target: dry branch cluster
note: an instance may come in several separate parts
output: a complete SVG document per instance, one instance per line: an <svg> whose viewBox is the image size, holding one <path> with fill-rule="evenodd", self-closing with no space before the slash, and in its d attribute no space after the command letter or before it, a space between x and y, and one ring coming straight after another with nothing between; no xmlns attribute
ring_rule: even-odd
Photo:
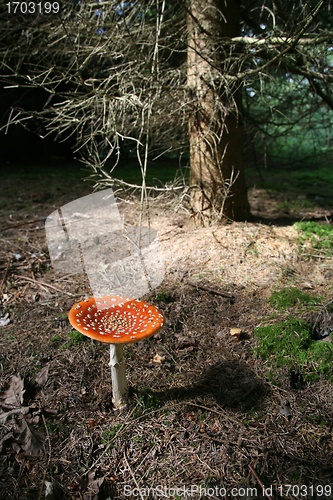
<svg viewBox="0 0 333 500"><path fill-rule="evenodd" d="M59 16L18 17L14 20L3 12L0 27L0 59L2 80L8 88L19 86L44 90L43 103L32 109L22 109L18 102L2 124L4 128L19 122L32 130L36 119L44 121L43 135L54 134L61 140L72 135L77 153L99 178L111 178L104 169L107 159L111 157L116 164L124 147L136 152L145 172L145 158L148 152L154 154L188 147L188 119L192 116L204 125L202 132L208 148L215 149L216 161L223 165L227 146L219 147L221 136L229 134L227 118L231 113L238 119L241 112L239 91L254 86L259 93L261 82L287 74L295 74L305 79L311 89L328 107L332 108L331 90L332 70L327 45L332 42L332 28L326 17L330 10L329 1L295 2L291 7L289 2L241 2L239 14L233 12L233 2L214 2L202 9L199 1L184 1L171 5L163 0L124 3L116 0L65 3ZM224 180L232 179L231 172L227 173ZM240 28L236 26L240 15Z"/></svg>

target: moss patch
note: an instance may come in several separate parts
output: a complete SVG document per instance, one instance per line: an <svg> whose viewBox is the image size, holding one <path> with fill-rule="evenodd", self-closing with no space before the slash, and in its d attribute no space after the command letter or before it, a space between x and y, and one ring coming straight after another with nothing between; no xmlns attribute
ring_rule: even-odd
<svg viewBox="0 0 333 500"><path fill-rule="evenodd" d="M88 340L88 337L75 330L73 330L69 332L68 337L69 335L70 340L65 343L62 348L65 349L75 346L79 344Z"/></svg>
<svg viewBox="0 0 333 500"><path fill-rule="evenodd" d="M281 368L286 367L290 369L299 371L306 380L317 380L322 376L333 383L333 346L331 342L316 341L312 339L312 328L303 320L291 317L286 320L276 324L263 326L256 328L254 334L257 341L257 346L255 350L256 355L267 361L267 364L273 368Z"/></svg>
<svg viewBox="0 0 333 500"><path fill-rule="evenodd" d="M303 304L312 304L319 303L320 299L312 296L294 287L286 288L273 292L270 299L270 302L273 307L279 310L283 310Z"/></svg>
<svg viewBox="0 0 333 500"><path fill-rule="evenodd" d="M320 223L311 221L295 222L294 227L299 233L298 241L303 252L303 253L308 254L313 257L333 257L333 225L326 223Z"/></svg>

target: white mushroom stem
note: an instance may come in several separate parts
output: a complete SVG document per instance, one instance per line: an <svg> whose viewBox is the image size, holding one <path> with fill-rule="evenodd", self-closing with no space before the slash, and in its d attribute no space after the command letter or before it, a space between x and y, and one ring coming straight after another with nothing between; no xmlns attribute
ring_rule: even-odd
<svg viewBox="0 0 333 500"><path fill-rule="evenodd" d="M125 368L123 347L122 344L110 344L110 361L109 365L111 368L112 390L113 393L112 402L115 409L118 410L125 408L127 406L128 386L125 374Z"/></svg>

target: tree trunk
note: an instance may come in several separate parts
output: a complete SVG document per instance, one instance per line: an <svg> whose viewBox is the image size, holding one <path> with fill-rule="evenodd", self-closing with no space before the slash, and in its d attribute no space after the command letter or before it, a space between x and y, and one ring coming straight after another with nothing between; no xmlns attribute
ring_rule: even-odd
<svg viewBox="0 0 333 500"><path fill-rule="evenodd" d="M195 214L204 221L219 220L226 218L233 220L245 220L251 216L244 176L243 159L242 127L240 116L240 96L237 87L224 78L223 72L229 71L232 60L228 39L239 34L239 8L236 0L207 0L204 9L201 0L189 0L188 19L188 57L187 80L192 107L189 122L191 202Z"/></svg>

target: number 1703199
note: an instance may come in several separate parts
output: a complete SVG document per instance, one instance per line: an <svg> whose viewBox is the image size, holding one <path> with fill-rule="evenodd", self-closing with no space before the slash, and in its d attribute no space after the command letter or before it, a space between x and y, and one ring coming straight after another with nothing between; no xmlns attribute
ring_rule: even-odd
<svg viewBox="0 0 333 500"><path fill-rule="evenodd" d="M48 2L50 1L42 2L36 2L30 1L26 2L22 1L12 1L6 3L7 11L8 14L16 15L21 14L25 15L34 14L58 14L60 11L60 2Z"/></svg>
<svg viewBox="0 0 333 500"><path fill-rule="evenodd" d="M333 490L331 485L297 485L285 484L277 487L278 492L281 497L285 497L306 498L332 498L332 492Z"/></svg>

